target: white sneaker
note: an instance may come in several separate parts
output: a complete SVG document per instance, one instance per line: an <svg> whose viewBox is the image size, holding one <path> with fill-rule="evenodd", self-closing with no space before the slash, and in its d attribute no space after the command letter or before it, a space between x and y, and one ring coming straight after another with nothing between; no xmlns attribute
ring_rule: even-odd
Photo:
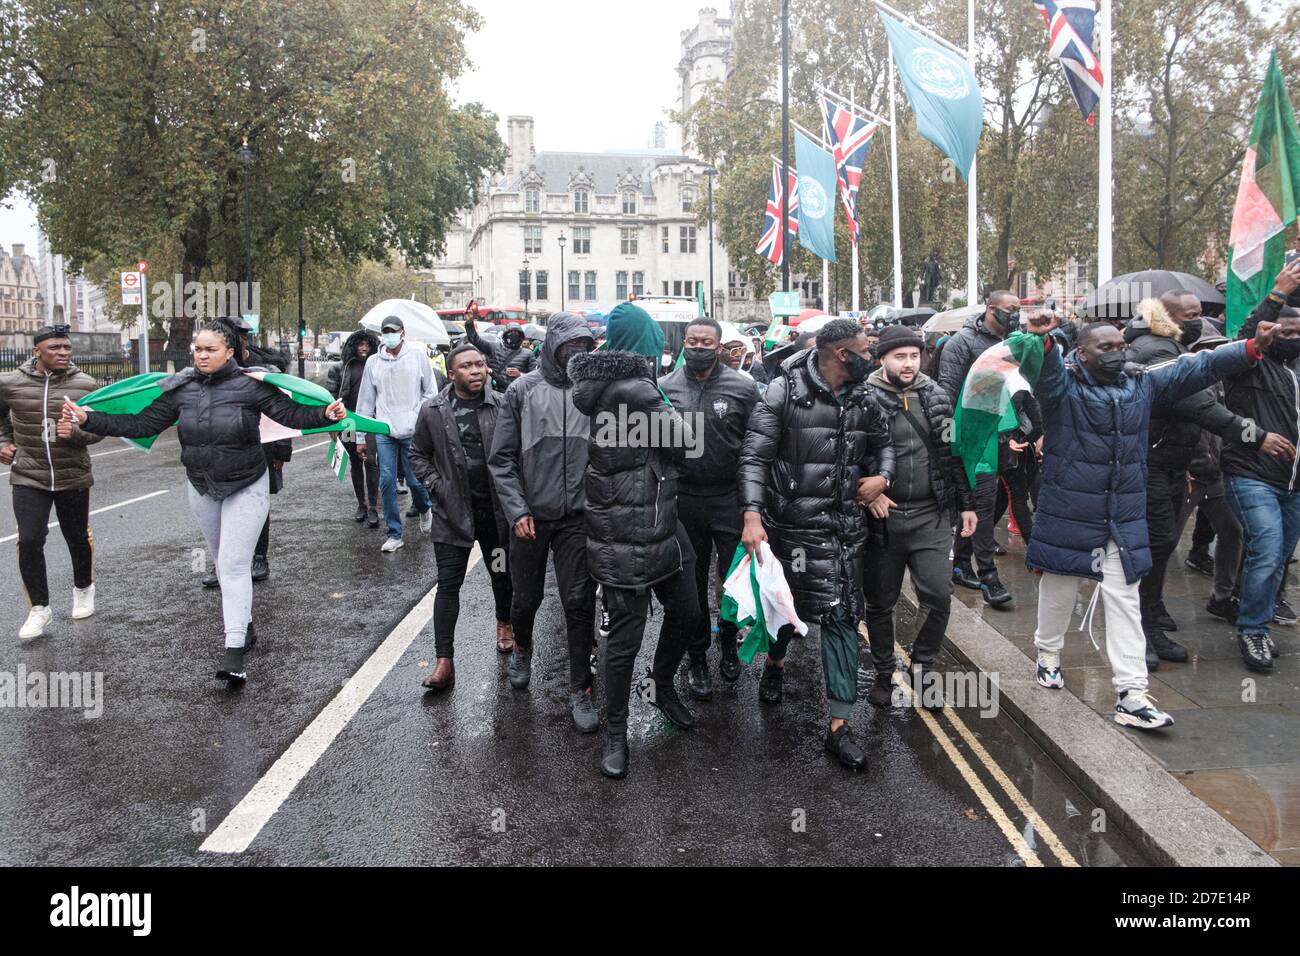
<svg viewBox="0 0 1300 956"><path fill-rule="evenodd" d="M43 636L46 627L52 622L52 609L48 606L33 606L26 621L20 630L19 635L20 640L30 640Z"/></svg>
<svg viewBox="0 0 1300 956"><path fill-rule="evenodd" d="M391 553L403 547L405 542L400 538L386 538L384 542L381 546L381 552L386 553Z"/></svg>
<svg viewBox="0 0 1300 956"><path fill-rule="evenodd" d="M1066 685L1060 670L1060 655L1056 652L1039 651L1037 657L1037 681L1041 686L1051 689L1062 689Z"/></svg>
<svg viewBox="0 0 1300 956"><path fill-rule="evenodd" d="M93 583L84 589L74 587L73 596L73 607L71 616L75 621L93 616L95 609L95 586Z"/></svg>
<svg viewBox="0 0 1300 956"><path fill-rule="evenodd" d="M420 515L419 522L420 529L422 533L427 534L431 532L432 524L432 514L431 509L425 511Z"/></svg>
<svg viewBox="0 0 1300 956"><path fill-rule="evenodd" d="M1121 693L1115 709L1114 720L1121 725L1149 730L1171 726L1174 722L1173 717L1155 707L1154 700L1145 691L1131 690Z"/></svg>

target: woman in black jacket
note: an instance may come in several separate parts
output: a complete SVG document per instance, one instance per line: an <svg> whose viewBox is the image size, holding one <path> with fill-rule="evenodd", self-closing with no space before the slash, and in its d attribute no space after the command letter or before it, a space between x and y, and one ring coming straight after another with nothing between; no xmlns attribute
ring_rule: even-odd
<svg viewBox="0 0 1300 956"><path fill-rule="evenodd" d="M92 434L136 438L155 436L176 422L184 465L190 482L189 497L220 578L226 650L218 678L237 684L246 680L244 656L257 640L251 624L252 594L251 566L254 549L270 507L268 469L260 434L261 415L295 429L324 428L346 415L341 400L323 408L298 404L279 390L243 373L235 359L236 335L227 324L216 322L201 327L194 344L194 365L159 382L162 394L138 414L109 415L64 402L64 416Z"/></svg>

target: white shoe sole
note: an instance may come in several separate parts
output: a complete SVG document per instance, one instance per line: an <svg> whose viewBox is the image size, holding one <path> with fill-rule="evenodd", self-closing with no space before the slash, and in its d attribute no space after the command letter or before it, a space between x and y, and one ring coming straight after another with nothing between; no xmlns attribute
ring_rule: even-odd
<svg viewBox="0 0 1300 956"><path fill-rule="evenodd" d="M396 544L390 547L381 546L381 551L384 553L392 553L404 547L404 541L398 540Z"/></svg>
<svg viewBox="0 0 1300 956"><path fill-rule="evenodd" d="M88 609L73 610L70 617L74 620L82 620L93 616L95 612L95 608L93 606Z"/></svg>
<svg viewBox="0 0 1300 956"><path fill-rule="evenodd" d="M1172 717L1166 717L1165 721L1155 722L1149 722L1133 714L1117 711L1114 714L1114 721L1122 726L1132 727L1137 729L1150 730L1161 729L1173 725L1174 721Z"/></svg>
<svg viewBox="0 0 1300 956"><path fill-rule="evenodd" d="M1065 685L1064 680L1059 678L1057 682L1049 682L1040 676L1036 678L1039 685L1047 689L1064 689Z"/></svg>

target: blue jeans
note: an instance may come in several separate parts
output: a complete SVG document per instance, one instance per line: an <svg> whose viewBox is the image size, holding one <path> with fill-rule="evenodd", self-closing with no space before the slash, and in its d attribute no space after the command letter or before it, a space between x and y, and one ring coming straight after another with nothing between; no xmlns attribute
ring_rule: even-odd
<svg viewBox="0 0 1300 956"><path fill-rule="evenodd" d="M389 538L402 538L403 522L396 489L399 462L417 510L422 514L430 510L431 502L427 492L410 468L408 455L411 438L399 439L384 435L376 435L376 442L379 460L379 480L382 505Z"/></svg>
<svg viewBox="0 0 1300 956"><path fill-rule="evenodd" d="M1241 604L1237 624L1238 634L1268 633L1276 598L1288 560L1300 539L1300 492L1287 492L1267 483L1245 477L1231 476L1225 480L1226 498L1242 529L1245 555L1239 582Z"/></svg>

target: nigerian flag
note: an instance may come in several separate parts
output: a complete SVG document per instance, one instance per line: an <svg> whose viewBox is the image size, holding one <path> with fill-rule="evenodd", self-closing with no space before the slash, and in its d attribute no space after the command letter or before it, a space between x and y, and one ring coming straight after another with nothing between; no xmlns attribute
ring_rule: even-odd
<svg viewBox="0 0 1300 956"><path fill-rule="evenodd" d="M998 470L998 436L1021 426L1012 398L1015 394L1032 389L1041 373L1044 351L1043 337L1015 331L1001 344L990 348L977 358L967 375L954 416L952 447L953 454L961 459L968 480L973 489L977 474L996 474Z"/></svg>
<svg viewBox="0 0 1300 956"><path fill-rule="evenodd" d="M1231 227L1227 295L1227 335L1233 337L1249 315L1268 294L1283 265L1285 253L1285 229L1297 219L1297 201L1300 196L1300 130L1274 53L1270 60L1247 147Z"/></svg>
<svg viewBox="0 0 1300 956"><path fill-rule="evenodd" d="M159 383L171 375L164 372L152 372L120 380L83 397L78 403L80 407L109 414L139 414L162 394ZM343 432L389 434L387 423L365 418L349 410L343 420L325 427L301 430L285 427L263 415L260 422L261 441L265 443L307 434ZM318 384L288 374L255 369L244 369L243 374L278 388L300 404L324 407L334 402L333 396ZM147 451L156 440L157 435L146 438L125 440Z"/></svg>

